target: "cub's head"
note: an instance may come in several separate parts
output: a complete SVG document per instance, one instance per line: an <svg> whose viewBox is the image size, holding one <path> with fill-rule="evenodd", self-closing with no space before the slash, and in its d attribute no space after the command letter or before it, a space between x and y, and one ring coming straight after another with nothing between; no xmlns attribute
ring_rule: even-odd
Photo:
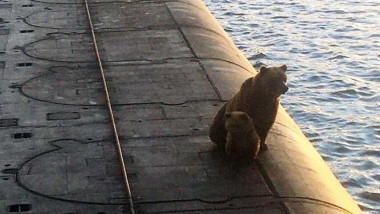
<svg viewBox="0 0 380 214"><path fill-rule="evenodd" d="M287 78L286 72L287 70L287 65L283 65L279 67L271 67L261 66L260 71L257 75L257 82L261 91L271 97L278 97L282 94L286 93L288 90L288 86L286 86Z"/></svg>
<svg viewBox="0 0 380 214"><path fill-rule="evenodd" d="M253 124L252 120L247 113L239 111L236 111L232 112L227 112L225 115L226 121L225 126L227 131L230 132L240 132L250 130L252 130Z"/></svg>

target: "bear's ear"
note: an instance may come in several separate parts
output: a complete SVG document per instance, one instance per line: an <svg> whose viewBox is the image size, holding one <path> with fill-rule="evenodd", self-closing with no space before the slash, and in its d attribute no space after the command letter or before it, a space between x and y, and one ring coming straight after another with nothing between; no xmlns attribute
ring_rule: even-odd
<svg viewBox="0 0 380 214"><path fill-rule="evenodd" d="M228 113L225 113L225 118L227 119L231 117L231 113L230 112L226 112Z"/></svg>
<svg viewBox="0 0 380 214"><path fill-rule="evenodd" d="M265 66L261 66L260 69L260 73L264 73L269 69Z"/></svg>
<svg viewBox="0 0 380 214"><path fill-rule="evenodd" d="M287 64L286 66L285 64L280 67L285 73L287 70Z"/></svg>

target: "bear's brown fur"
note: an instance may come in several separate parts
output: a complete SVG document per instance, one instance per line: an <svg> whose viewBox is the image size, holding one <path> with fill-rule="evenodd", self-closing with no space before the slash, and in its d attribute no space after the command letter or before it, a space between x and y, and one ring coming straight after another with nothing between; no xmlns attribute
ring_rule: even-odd
<svg viewBox="0 0 380 214"><path fill-rule="evenodd" d="M279 104L279 99L280 95L285 93L288 89L286 85L287 78L286 74L287 66L285 65L278 67L266 67L264 66L260 68L260 72L254 77L249 78L243 83L239 92L221 108L214 118L210 126L209 135L212 141L222 148L224 148L226 143L227 133L225 126L226 121L225 114L227 112L240 111L246 112L252 119L256 130L261 142L261 149L266 149L265 141L268 133L274 122L276 117Z"/></svg>
<svg viewBox="0 0 380 214"><path fill-rule="evenodd" d="M233 112L225 114L226 120L225 127L227 131L227 141L225 147L225 152L230 156L237 159L246 158L251 158L256 159L257 156L260 149L260 140L257 134L252 120L247 113L239 111L235 111Z"/></svg>

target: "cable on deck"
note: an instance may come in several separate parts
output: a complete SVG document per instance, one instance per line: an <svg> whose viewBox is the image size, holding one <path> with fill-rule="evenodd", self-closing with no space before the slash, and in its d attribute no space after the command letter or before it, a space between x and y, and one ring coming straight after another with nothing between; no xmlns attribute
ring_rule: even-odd
<svg viewBox="0 0 380 214"><path fill-rule="evenodd" d="M132 195L128 178L127 173L126 165L125 165L123 152L121 146L119 137L113 112L108 88L101 59L97 43L94 29L93 25L89 8L88 1L84 0L86 8L87 14L88 19L91 30L95 50L100 71L101 74L105 92L107 105L111 120L112 127L115 139L118 152L119 159L122 171L123 177L124 182L127 193L127 197L129 202L131 214L135 214L133 201L132 199Z"/></svg>

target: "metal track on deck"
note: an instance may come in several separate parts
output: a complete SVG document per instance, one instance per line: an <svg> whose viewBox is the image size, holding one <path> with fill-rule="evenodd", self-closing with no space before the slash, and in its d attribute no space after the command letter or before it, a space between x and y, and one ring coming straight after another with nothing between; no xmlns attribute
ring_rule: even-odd
<svg viewBox="0 0 380 214"><path fill-rule="evenodd" d="M107 106L109 113L111 121L115 142L117 148L118 154L119 159L122 172L123 178L124 183L127 194L128 202L129 200L130 212L133 214L135 213L134 208L132 197L132 194L128 178L126 165L124 161L124 156L121 145L119 136L113 111L109 92L102 62L98 47L95 33L94 28L91 17L90 9L89 8L88 1L84 0L88 19L91 31L94 47L100 72L102 77L102 81L104 88L105 95Z"/></svg>

